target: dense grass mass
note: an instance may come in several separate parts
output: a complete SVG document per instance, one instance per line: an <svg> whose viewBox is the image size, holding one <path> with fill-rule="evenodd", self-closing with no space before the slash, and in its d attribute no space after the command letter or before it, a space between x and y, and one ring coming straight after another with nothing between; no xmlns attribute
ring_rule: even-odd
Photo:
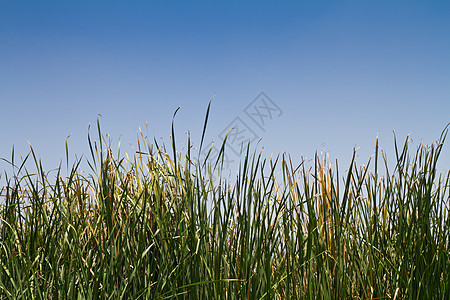
<svg viewBox="0 0 450 300"><path fill-rule="evenodd" d="M296 166L284 155L272 160L247 152L234 180L220 178L220 160L199 164L189 140L186 154L176 152L174 140L170 152L141 135L135 156L115 157L104 141L99 127L97 140L89 138L92 156L89 160L92 175L83 175L78 160L64 178L60 167L56 172L46 173L32 151L18 164L13 156L9 162L14 165L14 173L7 177L7 186L3 188L0 212L0 299L161 299L165 298L204 299L450 299L450 266L449 245L450 231L449 204L450 174L437 174L436 165L447 131L432 146L420 145L412 155L408 149L408 139L398 147L395 141L396 161L392 169L388 168L384 154L376 144L375 153L367 165L357 166L355 156L345 173L340 173L337 164L331 164L326 157L317 155L314 161ZM31 174L26 167L31 161L37 171ZM225 142L221 155L227 150Z"/></svg>

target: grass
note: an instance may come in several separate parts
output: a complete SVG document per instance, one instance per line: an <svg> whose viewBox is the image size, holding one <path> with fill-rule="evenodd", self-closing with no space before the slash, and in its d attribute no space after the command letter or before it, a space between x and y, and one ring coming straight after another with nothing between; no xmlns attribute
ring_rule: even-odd
<svg viewBox="0 0 450 300"><path fill-rule="evenodd" d="M2 189L3 201L0 207L0 299L9 299L285 299L450 299L450 231L449 204L450 174L436 174L436 164L448 130L443 132L439 140L429 146L421 145L411 155L408 137L401 146L395 142L396 156L395 168L389 169L384 154L376 144L374 155L366 166L357 166L354 152L351 164L343 174L326 157L317 155L311 166L304 162L295 167L285 154L271 160L247 151L234 181L220 178L220 160L204 164L197 163L189 137L187 154L177 153L173 137L171 154L163 147L146 139L142 133L133 156L114 157L98 126L98 137L95 141L89 136L91 176L80 171L81 160L76 162L64 178L60 167L54 173L46 173L32 150L18 165L12 152L11 162L15 170L10 177L6 172L7 186ZM27 166L31 161L37 172L31 172ZM220 155L226 152L225 143Z"/></svg>

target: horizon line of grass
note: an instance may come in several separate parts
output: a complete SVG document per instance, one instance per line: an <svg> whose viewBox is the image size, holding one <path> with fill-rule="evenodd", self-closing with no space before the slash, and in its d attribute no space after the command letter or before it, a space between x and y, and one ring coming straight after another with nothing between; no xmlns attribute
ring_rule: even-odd
<svg viewBox="0 0 450 300"><path fill-rule="evenodd" d="M183 156L177 152L172 121L172 156L154 140L150 142L141 131L134 156L114 157L110 145L106 145L97 119L98 140L89 138L91 175L84 176L80 170L81 159L75 162L66 177L61 176L61 167L57 168L54 180L44 170L33 150L19 164L15 164L13 150L11 164L16 167L12 178L5 173L8 185L3 189L4 203L0 204L0 298L11 299L169 299L450 299L450 194L450 174L437 174L436 165L448 131L447 126L437 141L429 146L420 144L412 157L409 150L409 137L401 146L394 140L396 163L393 170L388 168L385 154L379 147L377 138L374 155L365 166L357 166L354 153L348 170L341 176L337 163L333 166L325 155L316 155L312 167L305 163L295 166L287 155L280 155L273 159L267 159L247 149L235 180L222 178L221 169L226 147L226 137L216 161L208 161L210 150L204 162L197 161L188 135L187 153ZM202 148L209 114L208 105L199 152ZM26 163L30 159L36 169L35 173L28 172ZM386 176L378 175L383 167ZM373 162L374 172L369 168Z"/></svg>

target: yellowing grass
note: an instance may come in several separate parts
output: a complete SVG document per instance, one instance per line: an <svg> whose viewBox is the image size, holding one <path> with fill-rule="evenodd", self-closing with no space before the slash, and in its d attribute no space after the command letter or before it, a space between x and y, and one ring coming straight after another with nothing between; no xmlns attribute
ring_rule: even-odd
<svg viewBox="0 0 450 300"><path fill-rule="evenodd" d="M450 299L449 212L449 174L436 174L436 165L447 131L431 146L420 145L414 155L409 154L408 139L397 151L397 161L394 169L388 169L377 142L373 161L366 166L358 167L354 156L346 174L340 174L325 156L317 157L312 165L293 166L289 159L282 155L273 161L247 151L234 182L222 180L214 184L213 175L218 169L196 162L188 140L188 153L182 157L176 150L173 142L173 154L141 137L138 142L138 150L133 156L115 157L104 144L99 126L99 138L94 142L90 137L92 175L85 177L80 170L80 162L75 163L68 177L63 177L58 169L56 179L49 178L38 161L34 159L37 172L31 175L26 168L26 160L35 157L33 151L19 166L15 161L16 173L8 177L0 210L0 299L76 299L161 299L166 298L213 299ZM384 166L387 176L380 177L377 169Z"/></svg>

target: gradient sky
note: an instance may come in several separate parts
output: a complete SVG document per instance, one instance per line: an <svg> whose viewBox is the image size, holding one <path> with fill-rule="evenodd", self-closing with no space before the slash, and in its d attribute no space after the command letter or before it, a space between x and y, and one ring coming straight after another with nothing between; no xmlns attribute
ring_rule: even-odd
<svg viewBox="0 0 450 300"><path fill-rule="evenodd" d="M28 154L30 142L46 169L56 168L65 156L65 142L68 136L71 159L89 154L87 138L89 124L94 125L99 113L103 132L111 134L113 146L121 136L123 147L131 152L136 143L136 132L148 122L149 134L170 144L172 115L180 105L175 121L177 141L181 149L186 143L186 132L190 131L194 144L199 145L206 108L213 94L207 139L219 141L221 133L237 116L261 138L260 144L266 156L286 151L299 163L301 155L311 159L316 151L328 151L332 159L338 158L341 167L349 161L354 147L359 147L359 162L364 164L373 152L377 133L382 148L393 155L393 129L401 143L410 132L414 148L423 140L426 144L436 140L450 119L450 1L61 1L0 1L0 158L10 159L13 144L17 153ZM268 121L263 131L243 111L263 91L281 109L282 114ZM449 145L445 145L441 160L442 168L448 169L450 165ZM11 170L7 163L0 161L0 170Z"/></svg>

